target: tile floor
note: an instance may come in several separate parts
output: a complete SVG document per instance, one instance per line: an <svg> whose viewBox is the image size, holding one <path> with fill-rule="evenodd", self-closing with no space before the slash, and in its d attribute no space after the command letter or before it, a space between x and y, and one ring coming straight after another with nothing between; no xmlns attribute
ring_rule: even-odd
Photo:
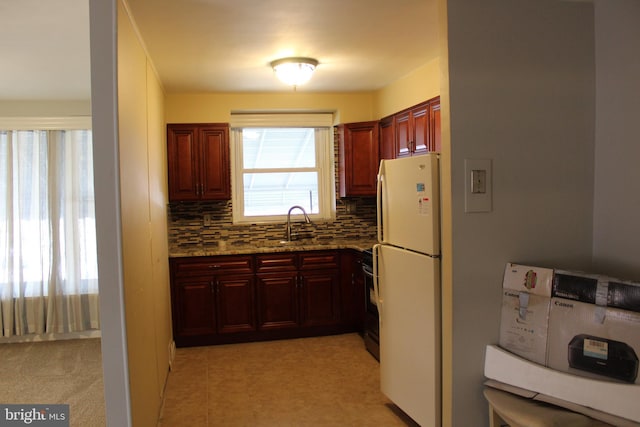
<svg viewBox="0 0 640 427"><path fill-rule="evenodd" d="M175 360L167 382L163 407L159 427L194 426L259 426L263 427L308 426L418 426L379 392L378 362L365 350L361 337L357 333L333 336L279 341L177 349Z"/></svg>

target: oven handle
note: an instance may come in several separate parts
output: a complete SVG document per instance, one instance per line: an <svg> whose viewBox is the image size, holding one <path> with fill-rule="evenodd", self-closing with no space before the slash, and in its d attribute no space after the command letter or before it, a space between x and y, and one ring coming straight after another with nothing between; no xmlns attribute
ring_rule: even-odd
<svg viewBox="0 0 640 427"><path fill-rule="evenodd" d="M381 291L379 281L378 268L379 252L379 248L383 245L379 244L375 244L372 249L373 259L373 280L374 294L379 315L379 325L382 329L383 317L383 300L381 297Z"/></svg>
<svg viewBox="0 0 640 427"><path fill-rule="evenodd" d="M362 270L364 274L368 277L373 277L373 267L363 263L362 266Z"/></svg>

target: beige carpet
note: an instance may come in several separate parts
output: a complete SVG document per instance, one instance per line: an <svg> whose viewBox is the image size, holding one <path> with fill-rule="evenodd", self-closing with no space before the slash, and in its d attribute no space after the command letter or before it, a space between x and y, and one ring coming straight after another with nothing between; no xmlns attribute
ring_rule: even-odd
<svg viewBox="0 0 640 427"><path fill-rule="evenodd" d="M105 425L105 410L100 339L78 339L74 340L21 343L0 344L0 403L7 404L69 404L70 426L87 427L99 427Z"/></svg>
<svg viewBox="0 0 640 427"><path fill-rule="evenodd" d="M328 337L319 337L291 340L204 347L182 348L177 350L174 365L167 382L160 426L165 427L194 426L266 426L270 427L301 426L416 426L379 392L378 362L364 349L362 338L355 333Z"/></svg>

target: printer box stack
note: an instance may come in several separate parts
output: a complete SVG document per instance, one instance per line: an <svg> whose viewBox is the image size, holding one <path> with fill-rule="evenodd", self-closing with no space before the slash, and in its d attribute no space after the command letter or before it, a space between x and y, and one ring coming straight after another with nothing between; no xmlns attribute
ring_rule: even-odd
<svg viewBox="0 0 640 427"><path fill-rule="evenodd" d="M504 348L528 360L545 365L547 348L550 306L553 280L553 269L526 266L510 263L505 267L503 285L500 339L499 343Z"/></svg>
<svg viewBox="0 0 640 427"><path fill-rule="evenodd" d="M505 268L499 346L525 359L553 369L577 375L605 380L640 384L638 373L638 355L640 351L640 284L620 281L610 277L509 263Z"/></svg>
<svg viewBox="0 0 640 427"><path fill-rule="evenodd" d="M503 284L502 305L499 346L488 345L485 356L485 376L489 379L488 384L509 391L520 390L522 396L568 408L614 425L638 427L640 423L640 379L638 375L638 356L640 352L640 283L622 281L608 277L577 272L550 269L510 263L505 268Z"/></svg>
<svg viewBox="0 0 640 427"><path fill-rule="evenodd" d="M603 276L563 271L555 271L554 275L551 305L550 310L547 349L547 366L553 369L598 379L640 384L638 376L638 354L640 354L640 285Z"/></svg>

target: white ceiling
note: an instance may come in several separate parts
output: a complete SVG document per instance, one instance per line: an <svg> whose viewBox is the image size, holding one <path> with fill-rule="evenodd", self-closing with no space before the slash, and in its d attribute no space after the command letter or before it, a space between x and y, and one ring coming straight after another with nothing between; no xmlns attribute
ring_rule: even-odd
<svg viewBox="0 0 640 427"><path fill-rule="evenodd" d="M287 56L306 56L316 58L320 63L312 80L297 91L314 92L360 91L380 89L438 56L436 0L127 0L128 5L167 93L183 92L290 91L291 89L278 82L268 64L273 60ZM3 23L0 27L0 99L87 99L89 95L89 45L88 0L0 0L0 13Z"/></svg>
<svg viewBox="0 0 640 427"><path fill-rule="evenodd" d="M88 0L0 0L0 100L84 100L90 97L89 20Z"/></svg>

